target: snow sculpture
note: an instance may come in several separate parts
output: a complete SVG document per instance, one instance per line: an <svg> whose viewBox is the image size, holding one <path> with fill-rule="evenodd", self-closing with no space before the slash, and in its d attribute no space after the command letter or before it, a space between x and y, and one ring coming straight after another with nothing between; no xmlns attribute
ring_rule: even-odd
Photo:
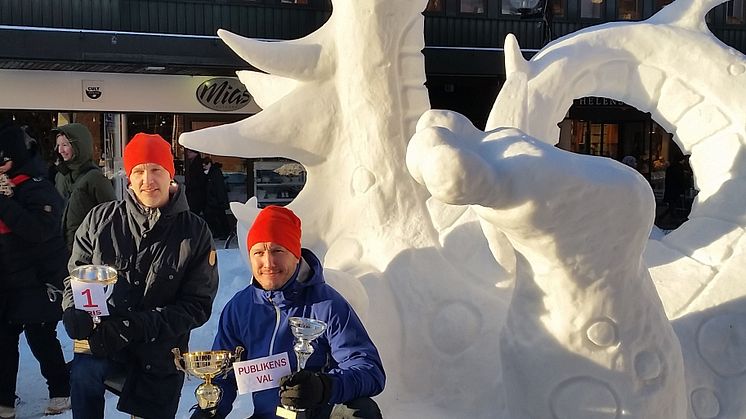
<svg viewBox="0 0 746 419"><path fill-rule="evenodd" d="M434 198L452 205L470 205L485 225L485 234L503 231L519 254L515 285L500 343L504 384L510 419L550 418L574 419L628 416L638 418L684 418L686 409L683 362L678 342L641 258L654 217L654 197L645 179L635 170L613 161L563 151L512 128L499 128L484 134L461 115L442 111L431 111L423 115L408 149L407 164L414 178L428 187Z"/></svg>
<svg viewBox="0 0 746 419"><path fill-rule="evenodd" d="M606 24L580 31L550 44L527 63L520 55L515 37L506 38L506 68L508 77L491 112L487 127L514 126L539 139L557 139L557 125L574 98L586 96L601 96L623 101L651 114L655 120L671 133L681 149L692 156L690 160L699 192L687 222L661 240L649 240L645 254L646 263L681 343L686 369L687 393L691 418L741 418L746 416L746 402L738 394L746 389L746 324L745 287L740 286L746 266L744 237L746 197L743 192L744 150L746 135L746 104L743 100L746 61L741 53L725 45L710 33L705 23L705 14L722 0L677 0L644 22ZM531 114L545 117L531 119Z"/></svg>
<svg viewBox="0 0 746 419"><path fill-rule="evenodd" d="M215 154L248 157L283 156L302 162L308 172L308 183L291 206L304 220L304 245L320 254L336 286L367 310L366 323L381 350L389 374L387 388L379 400L387 417L475 417L511 419L530 414L548 418L685 417L681 410L688 401L690 419L746 417L746 401L740 396L746 388L746 308L743 303L746 287L734 285L745 275L743 153L746 124L743 98L744 57L721 43L707 31L703 15L721 0L678 0L645 22L603 24L554 41L528 62L521 58L514 37L506 38L507 81L491 113L487 134L478 133L461 118L449 113L426 113L412 157L423 168L421 158L440 137L453 144L446 152L464 158L456 162L466 174L454 177L450 161L444 163L438 181L428 183L434 196L453 202L486 204L477 210L442 203L409 176L404 162L408 139L415 133L415 122L429 107L424 83L422 11L427 0L336 0L330 20L316 32L293 41L257 42L220 30L219 36L242 57L264 72L238 73L264 111L241 122L184 134L180 140L187 147ZM648 240L644 258L681 343L686 387L682 385L681 357L643 266L618 264L604 252L616 243L630 261L637 261L651 218L649 193L646 197L639 179L623 167L568 156L536 141L557 139L556 125L575 98L591 95L619 99L651 114L691 156L699 194L689 221L660 241ZM622 203L624 217L642 217L622 231L615 223L595 224L582 243L570 229L583 207L576 205L578 196L594 191L606 197L606 187L632 194L638 206ZM256 211L256 201L231 205L243 236ZM564 179L577 186L542 208L543 197L558 196L542 180ZM510 160L546 161L541 171L520 171L524 178L511 178ZM536 359L547 379L536 387L536 400L515 393L537 381ZM525 322L541 329L536 346L527 341ZM514 270L518 275L513 303L503 330ZM447 130L478 141L457 144ZM525 190L494 189L510 182L525 186ZM507 224L495 214L507 215L526 224ZM508 144L509 157L488 154ZM592 244L600 260L585 263ZM616 241L603 235L610 230L628 240ZM498 353L518 363L502 367ZM554 211L568 218L559 224L549 215ZM552 249L552 264L541 254ZM564 244L580 245L577 255ZM511 244L524 254L516 260ZM602 178L583 171L600 169ZM505 227L511 242L496 230ZM610 194L608 202L618 202L619 196ZM481 160L468 150L479 150Z"/></svg>

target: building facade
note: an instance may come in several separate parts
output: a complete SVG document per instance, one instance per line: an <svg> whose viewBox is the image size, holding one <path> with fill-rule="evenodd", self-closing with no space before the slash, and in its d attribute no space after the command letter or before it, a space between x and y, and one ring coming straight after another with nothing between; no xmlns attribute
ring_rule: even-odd
<svg viewBox="0 0 746 419"><path fill-rule="evenodd" d="M257 39L291 39L301 37L320 27L332 13L331 0L0 0L0 84L14 92L0 97L0 114L29 124L45 150L52 150L48 130L68 120L87 123L98 140L97 154L108 171L117 171L123 142L138 130L157 132L173 142L176 156L184 155L175 141L182 132L241 119L259 110L248 95L220 96L241 87L235 84L235 70L251 69L214 35L219 28ZM488 113L505 78L502 46L507 33L515 34L527 59L549 41L588 26L610 21L646 19L666 5L670 0L547 0L473 0L430 0L425 11L425 62L431 107L452 109L469 117L479 127L484 127ZM655 186L654 161L671 159L671 139L649 116L622 103L613 103L604 98L578 98L562 123L560 146L569 150L619 159L632 154L639 162L638 168ZM707 16L708 26L717 37L740 52L746 51L746 0L730 0L714 8ZM246 172L248 181L253 185L251 162L217 158L228 172ZM218 94L216 84L226 84Z"/></svg>

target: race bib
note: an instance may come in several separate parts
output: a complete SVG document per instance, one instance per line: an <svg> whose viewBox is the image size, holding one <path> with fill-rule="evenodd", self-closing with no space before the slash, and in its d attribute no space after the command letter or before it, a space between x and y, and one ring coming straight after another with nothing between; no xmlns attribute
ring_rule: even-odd
<svg viewBox="0 0 746 419"><path fill-rule="evenodd" d="M75 308L87 311L93 316L109 316L105 286L93 283L89 283L73 280L70 283L74 299L74 304Z"/></svg>
<svg viewBox="0 0 746 419"><path fill-rule="evenodd" d="M291 373L289 359L287 353L283 353L266 357L234 363L233 365L239 394L251 393L267 389L279 387L279 382L281 378Z"/></svg>

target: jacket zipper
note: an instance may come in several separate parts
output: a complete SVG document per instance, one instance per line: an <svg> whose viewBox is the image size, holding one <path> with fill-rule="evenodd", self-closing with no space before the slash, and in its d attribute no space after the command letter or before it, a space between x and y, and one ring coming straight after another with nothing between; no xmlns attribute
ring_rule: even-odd
<svg viewBox="0 0 746 419"><path fill-rule="evenodd" d="M275 310L276 316L276 320L275 325L270 343L269 354L270 356L273 355L275 341L279 328L281 317L280 308L273 302L271 294L268 297L269 302L271 303Z"/></svg>

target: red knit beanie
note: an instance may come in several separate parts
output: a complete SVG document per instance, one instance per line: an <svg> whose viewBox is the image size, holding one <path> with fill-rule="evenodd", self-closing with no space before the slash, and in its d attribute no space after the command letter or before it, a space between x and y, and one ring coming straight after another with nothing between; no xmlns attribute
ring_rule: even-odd
<svg viewBox="0 0 746 419"><path fill-rule="evenodd" d="M149 163L154 163L159 165L169 172L173 179L175 172L174 163L170 144L158 134L152 134L138 133L126 144L123 155L124 167L127 176L129 177L134 167L140 164Z"/></svg>
<svg viewBox="0 0 746 419"><path fill-rule="evenodd" d="M264 242L272 242L281 245L290 251L296 258L300 259L301 255L301 221L292 211L286 208L278 206L267 206L259 212L248 233L247 240L247 249L251 249L254 244Z"/></svg>

